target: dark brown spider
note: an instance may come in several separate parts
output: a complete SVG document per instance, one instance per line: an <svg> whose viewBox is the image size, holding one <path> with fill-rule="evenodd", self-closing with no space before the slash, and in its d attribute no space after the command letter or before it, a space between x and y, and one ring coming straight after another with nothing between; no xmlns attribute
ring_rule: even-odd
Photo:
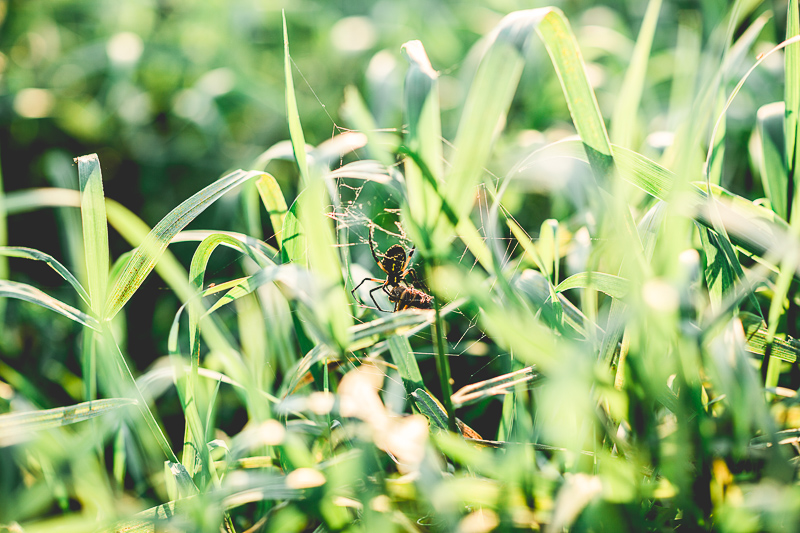
<svg viewBox="0 0 800 533"><path fill-rule="evenodd" d="M403 299L405 291L410 291L405 297L405 301L418 301L422 303L423 299L414 293L418 293L430 299L431 297L415 287L424 285L417 276L413 268L407 268L415 251L415 246L407 253L404 247L398 244L392 245L384 255L379 252L374 241L374 225L370 225L369 242L372 255L379 268L387 275L386 279L370 278L364 278L351 292L355 299L355 293L366 280L382 284L370 290L369 294L377 309L385 312L376 301L373 293L378 290L383 290L391 302L396 304L395 309L397 311L397 304ZM413 287L402 284L407 282L405 277L409 278ZM406 305L403 309L416 306L413 305Z"/></svg>
<svg viewBox="0 0 800 533"><path fill-rule="evenodd" d="M396 285L391 291L389 295L389 301L395 304L394 312L410 309L432 309L433 297L421 290L401 285Z"/></svg>

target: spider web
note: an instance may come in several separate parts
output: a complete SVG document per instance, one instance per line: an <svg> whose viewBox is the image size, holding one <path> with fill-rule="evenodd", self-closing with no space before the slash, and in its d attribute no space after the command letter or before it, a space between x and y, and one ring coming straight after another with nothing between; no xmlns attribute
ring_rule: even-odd
<svg viewBox="0 0 800 533"><path fill-rule="evenodd" d="M347 290L352 290L365 276L385 280L385 274L376 263L370 252L369 234L372 227L377 251L383 254L392 244L401 244L408 253L414 245L405 232L402 222L400 193L380 183L349 178L336 177L331 188L332 202L328 207L328 216L334 221L339 247L346 248L341 255L349 280ZM457 360L465 356L474 356L468 372L457 377L456 388L477 380L492 376L484 375L489 367L508 355L505 351L498 353L485 333L480 329L477 316L469 316L463 309L455 309L450 315L445 317L447 338L447 353L452 369L462 365ZM484 241L501 251L501 263L505 268L519 245L515 239L488 235L490 203L485 184L478 185L474 222ZM410 340L414 351L421 361L435 356L430 328L415 334ZM339 125L295 63L296 70L330 121L333 135L353 131ZM453 243L460 264L467 264L470 271L478 266L477 260L457 238ZM389 389L402 389L402 383L387 373L387 385L383 392L394 395ZM421 258L417 252L408 265L421 274ZM375 316L366 311L358 321L371 320ZM383 291L376 291L384 301L391 309ZM352 305L374 308L363 301ZM358 160L362 159L362 154L357 152L351 156ZM490 174L493 186L498 182L497 177ZM353 315L359 317L361 309L354 309ZM483 357L493 352L492 357Z"/></svg>

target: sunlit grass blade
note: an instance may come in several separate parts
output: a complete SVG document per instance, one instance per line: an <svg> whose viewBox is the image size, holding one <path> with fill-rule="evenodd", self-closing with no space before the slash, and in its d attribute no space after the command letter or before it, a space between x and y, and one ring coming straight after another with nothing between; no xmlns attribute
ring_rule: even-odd
<svg viewBox="0 0 800 533"><path fill-rule="evenodd" d="M563 281L555 287L555 292L562 292L569 289L576 288L592 288L608 295L614 298L624 298L630 290L630 282L624 278L617 276L601 272L581 272L573 275Z"/></svg>
<svg viewBox="0 0 800 533"><path fill-rule="evenodd" d="M486 380L468 385L463 387L453 394L452 400L455 408L457 408L475 403L490 397L510 394L515 386L526 383L529 388L535 386L544 379L542 375L536 372L534 368L529 366L522 369Z"/></svg>
<svg viewBox="0 0 800 533"><path fill-rule="evenodd" d="M553 310L552 301L557 301L562 311L562 316L565 323L580 335L589 339L593 339L603 335L603 330L563 295L556 292L547 278L538 271L526 269L513 281L513 288L520 293L521 299L527 303L535 313L541 312L541 318L547 323L557 325L557 317Z"/></svg>
<svg viewBox="0 0 800 533"><path fill-rule="evenodd" d="M0 296L14 298L24 300L41 306L56 312L72 320L97 331L101 330L97 320L93 317L59 300L28 284L7 280L0 280Z"/></svg>
<svg viewBox="0 0 800 533"><path fill-rule="evenodd" d="M616 144L630 148L633 148L634 137L638 123L638 112L647 72L647 68L657 23L662 4L662 0L649 0L629 65L626 71L622 86L619 92L611 122L610 138Z"/></svg>
<svg viewBox="0 0 800 533"><path fill-rule="evenodd" d="M774 332L770 332L764 325L763 320L759 316L749 313L740 313L739 318L743 324L747 350L754 354L763 356L768 353L772 357L791 363L796 363L800 354L800 348L796 341L792 342L779 338L774 337Z"/></svg>
<svg viewBox="0 0 800 533"><path fill-rule="evenodd" d="M135 404L136 400L125 398L109 398L89 401L69 406L35 411L16 412L4 414L0 414L0 446L7 446L28 438L30 433L80 422L113 412L122 407Z"/></svg>
<svg viewBox="0 0 800 533"><path fill-rule="evenodd" d="M224 306L252 293L264 284L275 281L278 277L280 267L268 267L259 271L255 274L247 277L241 280L233 287L229 290L214 304L207 310L204 316L214 312Z"/></svg>
<svg viewBox="0 0 800 533"><path fill-rule="evenodd" d="M257 190L270 218L272 229L279 246L282 247L284 218L285 218L288 210L286 202L280 187L275 179L272 175L265 173L256 183Z"/></svg>
<svg viewBox="0 0 800 533"><path fill-rule="evenodd" d="M415 355L407 338L400 335L391 335L387 340L389 347L392 360L397 367L402 380L407 394L411 394L418 389L424 387L424 383Z"/></svg>
<svg viewBox="0 0 800 533"><path fill-rule="evenodd" d="M405 43L402 48L403 54L409 63L404 86L405 103L404 108L409 132L405 135L407 147L418 155L419 160L424 164L424 172L417 164L414 158L405 158L404 172L407 188L408 211L413 224L408 224L412 239L424 250L442 246L438 235L430 234L441 213L441 199L438 186L441 182L443 154L442 147L442 137L438 88L438 74L433 68L421 42L416 40Z"/></svg>
<svg viewBox="0 0 800 533"><path fill-rule="evenodd" d="M263 173L238 170L221 178L183 202L159 222L144 239L110 292L104 318L109 320L125 305L156 265L171 239L207 207L231 189Z"/></svg>
<svg viewBox="0 0 800 533"><path fill-rule="evenodd" d="M795 199L800 195L800 187L797 169L798 157L798 131L800 111L800 43L796 42L786 47L784 59L785 69L785 143L786 167L789 171L789 178L793 184ZM788 0L786 40L794 39L800 35L800 10L796 1Z"/></svg>
<svg viewBox="0 0 800 533"><path fill-rule="evenodd" d="M60 275L66 281L72 286L80 297L88 306L90 303L89 295L80 283L64 265L50 255L35 249L24 247L5 247L0 247L0 256L21 258L44 262Z"/></svg>
<svg viewBox="0 0 800 533"><path fill-rule="evenodd" d="M784 125L786 109L784 102L776 102L760 107L757 114L757 149L761 149L757 157L761 178L761 182L772 209L780 217L787 221L787 210L788 174L786 164Z"/></svg>
<svg viewBox="0 0 800 533"><path fill-rule="evenodd" d="M357 88L353 86L346 86L344 93L344 102L342 108L342 112L351 127L365 134L368 138L367 149L370 156L379 161L386 167L392 166L395 162L394 152L398 144L397 135L379 131L375 120Z"/></svg>
<svg viewBox="0 0 800 533"><path fill-rule="evenodd" d="M108 226L104 193L99 160L95 153L77 158L81 197L81 213L83 229L84 248L91 306L92 311L98 319L104 319L103 310L105 305L109 268Z"/></svg>
<svg viewBox="0 0 800 533"><path fill-rule="evenodd" d="M420 412L429 419L431 426L443 430L448 429L448 414L442 406L440 402L424 389L419 388L410 394L415 402L415 404Z"/></svg>
<svg viewBox="0 0 800 533"><path fill-rule="evenodd" d="M285 12L282 12L283 24L284 62L285 90L287 119L289 131L296 162L298 166L302 182L304 187L309 186L310 180L304 136L300 121L293 81L292 68L292 61L289 51L289 46L288 31L286 23Z"/></svg>

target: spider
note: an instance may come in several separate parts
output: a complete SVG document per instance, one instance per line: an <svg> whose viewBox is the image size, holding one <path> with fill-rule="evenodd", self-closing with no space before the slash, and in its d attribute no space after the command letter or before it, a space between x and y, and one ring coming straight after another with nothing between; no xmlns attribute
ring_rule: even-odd
<svg viewBox="0 0 800 533"><path fill-rule="evenodd" d="M401 285L396 285L390 292L389 297L389 301L395 304L394 312L410 309L432 309L433 297L421 290Z"/></svg>
<svg viewBox="0 0 800 533"><path fill-rule="evenodd" d="M392 245L384 255L379 252L374 241L374 225L370 225L369 242L372 255L379 268L387 274L386 279L370 278L364 278L351 292L355 299L355 293L366 280L382 284L370 290L368 294L379 310L383 311L378 304L374 297L374 292L382 289L387 295L392 303L396 303L402 300L404 290L417 292L429 298L427 294L416 288L402 286L408 276L414 286L424 286L417 276L413 268L407 268L415 251L415 246L407 253L404 247L398 244ZM422 301L421 297L408 295L405 300L415 301ZM410 306L406 305L404 309Z"/></svg>

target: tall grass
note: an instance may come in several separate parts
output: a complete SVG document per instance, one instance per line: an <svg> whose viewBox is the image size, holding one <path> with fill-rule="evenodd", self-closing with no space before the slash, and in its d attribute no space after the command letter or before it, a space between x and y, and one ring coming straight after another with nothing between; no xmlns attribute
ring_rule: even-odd
<svg viewBox="0 0 800 533"><path fill-rule="evenodd" d="M352 128L315 147L307 146L295 90L289 35L284 24L286 108L290 140L266 150L249 171L232 171L181 203L151 229L122 205L105 197L98 156L76 159L80 189L33 189L5 194L0 212L10 216L54 206L80 209L85 270L73 274L46 250L3 246L2 256L47 263L76 293L59 299L26 282L0 279L0 295L35 304L81 326L80 373L70 385L74 402L51 407L51 394L3 363L0 385L9 413L0 415L0 524L12 531L497 531L791 530L800 520L796 469L800 424L797 396L797 274L800 268L796 178L800 51L797 1L789 1L785 38L757 55L751 52L770 16L737 1L714 30L692 73L681 62L700 38L697 23L685 21L674 57L669 131L652 137L645 106L661 1L651 0L620 87L609 134L582 51L566 16L555 7L509 13L484 40L452 142L444 139L439 95L441 80L421 42L411 41L402 48L407 61L403 128L380 130L356 88L348 87L343 112ZM576 135L510 149L517 89L535 38L543 44ZM148 334L127 306L154 271L182 303L170 324L166 354L143 372L126 348L126 337ZM760 185L737 191L747 173L729 135L730 113L755 73L782 55L785 75L784 102L758 102L759 112L745 117L750 159ZM368 293L382 282L350 292L364 277L388 276L373 259L399 243L423 283L396 286L430 297L392 313L376 310ZM185 229L207 206L236 191L246 198L247 220L260 220L260 200L275 236L266 241L234 231ZM271 172L280 158L297 162L301 192L292 200ZM226 247L235 253L241 274L220 280L211 262ZM129 242L131 250L111 260L108 224ZM174 243L192 243L193 255L187 270L169 251ZM527 199L544 195L553 217L536 217ZM400 298L379 289L372 293L388 309Z"/></svg>

